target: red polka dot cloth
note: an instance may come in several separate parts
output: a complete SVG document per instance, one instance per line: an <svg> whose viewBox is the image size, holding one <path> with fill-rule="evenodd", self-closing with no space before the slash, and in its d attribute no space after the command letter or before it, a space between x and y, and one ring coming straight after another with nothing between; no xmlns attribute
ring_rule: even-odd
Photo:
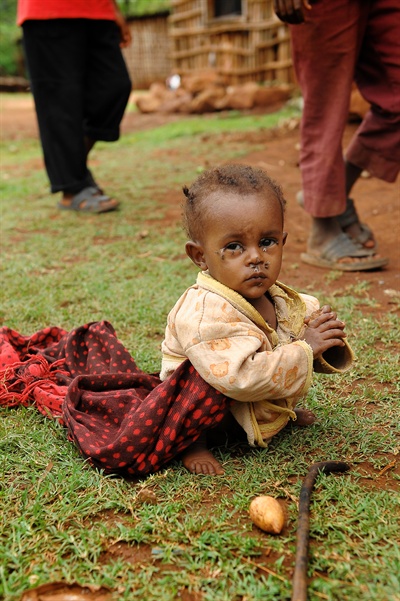
<svg viewBox="0 0 400 601"><path fill-rule="evenodd" d="M111 323L103 321L86 324L68 332L56 327L48 327L28 337L6 327L0 328L0 405L9 407L33 404L45 415L59 419L67 427L69 439L75 442L81 453L94 466L111 473L141 476L157 471L194 442L204 430L216 427L229 411L229 400L204 381L189 362L185 361L164 383L157 375L145 373L138 368L134 360L118 339Z"/></svg>

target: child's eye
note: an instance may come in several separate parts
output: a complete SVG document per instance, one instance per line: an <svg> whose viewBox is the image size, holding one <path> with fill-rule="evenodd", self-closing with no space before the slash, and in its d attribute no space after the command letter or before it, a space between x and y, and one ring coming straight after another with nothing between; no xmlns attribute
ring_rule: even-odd
<svg viewBox="0 0 400 601"><path fill-rule="evenodd" d="M231 254L239 254L243 252L243 246L239 243L231 242L233 243L229 243L224 249L231 252Z"/></svg>
<svg viewBox="0 0 400 601"><path fill-rule="evenodd" d="M264 249L264 248L268 248L275 244L276 242L276 240L269 238L264 238L260 240L259 246Z"/></svg>

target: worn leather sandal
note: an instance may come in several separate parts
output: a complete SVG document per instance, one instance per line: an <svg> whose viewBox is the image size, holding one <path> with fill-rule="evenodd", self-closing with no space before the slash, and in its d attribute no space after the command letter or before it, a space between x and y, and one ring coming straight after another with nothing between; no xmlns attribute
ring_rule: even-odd
<svg viewBox="0 0 400 601"><path fill-rule="evenodd" d="M77 212L94 213L102 213L112 211L117 209L119 205L119 202L100 192L98 188L93 186L90 186L85 188L71 198L70 202L66 203L61 200L57 205L60 210L69 210Z"/></svg>
<svg viewBox="0 0 400 601"><path fill-rule="evenodd" d="M347 198L346 209L342 214L337 217L337 219L343 231L347 233L345 230L352 225L358 224L360 231L358 235L356 236L348 234L351 239L356 243L359 244L369 251L376 252L378 246L372 231L366 224L360 221L352 198ZM301 189L296 195L296 202L304 209L304 197L303 192ZM369 242L373 242L373 246L365 246Z"/></svg>
<svg viewBox="0 0 400 601"><path fill-rule="evenodd" d="M305 263L326 269L350 272L374 270L384 267L389 262L388 258L380 257L375 254L371 254L370 249L364 249L361 245L354 242L346 233L342 232L341 234L332 240L318 253L310 251L301 254L301 260Z"/></svg>

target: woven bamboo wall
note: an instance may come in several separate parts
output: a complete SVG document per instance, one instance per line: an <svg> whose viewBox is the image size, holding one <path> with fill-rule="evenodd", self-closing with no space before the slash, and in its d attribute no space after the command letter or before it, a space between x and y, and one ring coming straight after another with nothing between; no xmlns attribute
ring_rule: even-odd
<svg viewBox="0 0 400 601"><path fill-rule="evenodd" d="M210 68L216 69L230 84L239 84L248 81L264 82L269 81L277 81L283 83L292 83L294 79L292 67L289 32L287 27L277 19L273 10L273 0L242 0L242 14L237 16L214 18L214 0L171 0L172 13L168 19L172 50L170 56L174 70L182 75Z"/></svg>
<svg viewBox="0 0 400 601"><path fill-rule="evenodd" d="M134 90L147 89L154 82L160 81L164 83L166 79L171 73L172 65L170 57L170 41L168 35L167 13L139 18L130 18L128 21L132 36L132 44L127 48L123 50L124 57L131 77Z"/></svg>

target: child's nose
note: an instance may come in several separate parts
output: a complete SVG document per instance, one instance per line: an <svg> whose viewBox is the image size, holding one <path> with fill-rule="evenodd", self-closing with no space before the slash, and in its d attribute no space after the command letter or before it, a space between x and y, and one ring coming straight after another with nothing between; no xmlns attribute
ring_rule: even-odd
<svg viewBox="0 0 400 601"><path fill-rule="evenodd" d="M250 248L248 250L248 263L251 264L259 264L263 262L263 259L262 252L261 248L257 246L258 247Z"/></svg>

